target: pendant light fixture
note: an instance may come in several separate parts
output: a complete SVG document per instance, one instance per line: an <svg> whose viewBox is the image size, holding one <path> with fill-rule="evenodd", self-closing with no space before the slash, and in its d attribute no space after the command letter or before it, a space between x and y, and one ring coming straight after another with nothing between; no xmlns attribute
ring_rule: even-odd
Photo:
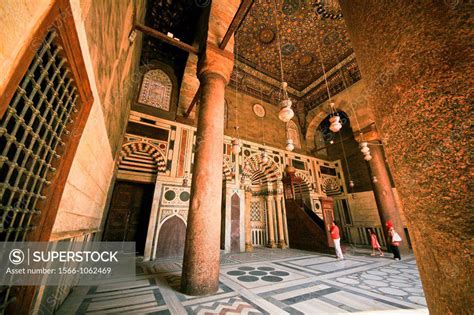
<svg viewBox="0 0 474 315"><path fill-rule="evenodd" d="M241 150L240 147L238 132L239 127L237 126L236 125L234 133L238 134L237 135L237 137L234 137L231 141L232 147L232 151L235 155L239 154Z"/></svg>
<svg viewBox="0 0 474 315"><path fill-rule="evenodd" d="M319 45L318 48L319 59L320 59L325 84L328 96L328 100L330 104L330 120L329 118L330 125L329 129L333 132L336 133L340 131L342 127L341 118L338 112L334 102L332 101L332 97L330 92L329 85L327 80L327 76L323 60L323 56L321 50L321 45Z"/></svg>
<svg viewBox="0 0 474 315"><path fill-rule="evenodd" d="M286 150L291 152L292 150L293 152L294 148L293 140L289 138L286 141Z"/></svg>
<svg viewBox="0 0 474 315"><path fill-rule="evenodd" d="M274 15L276 31L277 48L279 57L280 70L281 78L281 99L279 103L280 109L278 117L282 121L286 123L291 120L294 116L294 112L291 107L292 107L292 102L289 98L287 90L288 85L284 78L284 71L283 67L281 47L280 34L278 25L277 12L277 7L276 0L274 0Z"/></svg>

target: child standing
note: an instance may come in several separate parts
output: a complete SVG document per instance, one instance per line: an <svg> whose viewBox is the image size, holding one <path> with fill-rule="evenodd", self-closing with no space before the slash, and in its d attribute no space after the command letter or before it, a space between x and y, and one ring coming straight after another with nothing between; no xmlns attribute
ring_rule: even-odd
<svg viewBox="0 0 474 315"><path fill-rule="evenodd" d="M375 256L376 252L375 254L376 249L378 251L380 256L384 256L384 253L382 252L381 247L377 239L377 235L375 233L372 229L369 229L371 240L372 252L371 256Z"/></svg>

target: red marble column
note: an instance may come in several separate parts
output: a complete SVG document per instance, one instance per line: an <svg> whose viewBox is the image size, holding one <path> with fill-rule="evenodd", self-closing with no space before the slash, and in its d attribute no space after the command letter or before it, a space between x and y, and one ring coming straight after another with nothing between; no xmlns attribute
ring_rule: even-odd
<svg viewBox="0 0 474 315"><path fill-rule="evenodd" d="M246 187L245 190L245 252L249 252L253 251L253 248L251 234L251 205L252 193L250 189L251 188Z"/></svg>
<svg viewBox="0 0 474 315"><path fill-rule="evenodd" d="M288 248L288 247L285 236L284 229L284 221L282 207L283 194L279 194L275 196L276 206L277 216L278 234L279 238L278 247L283 249Z"/></svg>
<svg viewBox="0 0 474 315"><path fill-rule="evenodd" d="M372 178L372 185L378 211L386 240L388 241L389 239L386 227L386 222L391 221L395 230L401 236L403 240L400 244L400 249L403 253L407 253L409 249L407 241L405 236L403 223L400 216L400 213L395 200L395 196L392 189L388 172L385 162L384 155L381 145L369 145L372 158L368 163L369 170L372 177L376 176L377 181L375 183Z"/></svg>
<svg viewBox="0 0 474 315"><path fill-rule="evenodd" d="M470 121L472 107L474 68L472 64L472 8L468 1L419 1L405 0L395 1L339 0L363 80L368 84L358 101L360 106L368 104L374 114L377 125L381 130L389 165L398 191L409 230L430 314L466 314L472 307L472 293L474 289L472 274L472 193L470 189L470 174L469 149L472 144Z"/></svg>
<svg viewBox="0 0 474 315"><path fill-rule="evenodd" d="M201 90L195 154L192 178L190 206L188 216L181 285L183 292L189 295L202 295L214 293L218 290L220 265L220 239L222 184L222 170L223 156L222 152L224 132L224 93L228 79L218 72L210 71L214 68L205 61L199 76L201 86Z"/></svg>
<svg viewBox="0 0 474 315"><path fill-rule="evenodd" d="M271 248L275 248L276 246L275 242L274 225L274 220L273 215L274 217L273 200L273 196L269 195L265 197L266 199L267 215L268 237L267 247Z"/></svg>

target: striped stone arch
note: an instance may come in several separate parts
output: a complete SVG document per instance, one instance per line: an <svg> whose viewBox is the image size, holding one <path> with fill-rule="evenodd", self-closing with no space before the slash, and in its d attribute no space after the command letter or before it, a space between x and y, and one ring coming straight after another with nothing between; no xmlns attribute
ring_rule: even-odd
<svg viewBox="0 0 474 315"><path fill-rule="evenodd" d="M327 178L323 178L322 187L323 192L325 192L327 196L332 195L336 195L341 193L341 189L340 184L337 178L335 177L325 177Z"/></svg>
<svg viewBox="0 0 474 315"><path fill-rule="evenodd" d="M229 156L224 156L223 163L223 180L227 181L231 181L233 176L232 175L232 163Z"/></svg>
<svg viewBox="0 0 474 315"><path fill-rule="evenodd" d="M245 159L244 164L243 170L243 174L249 178L253 184L262 183L262 184L269 183L274 183L282 179L282 174L277 163L269 156L269 159L267 163L262 162L261 154L257 153Z"/></svg>
<svg viewBox="0 0 474 315"><path fill-rule="evenodd" d="M302 173L296 172L295 175L295 177L297 177L301 179L301 182L299 183L295 183L295 185L300 186L302 192L307 192L311 191L311 184L306 175Z"/></svg>
<svg viewBox="0 0 474 315"><path fill-rule="evenodd" d="M142 173L154 174L166 172L167 166L165 155L162 151L155 146L146 142L137 141L133 142L130 142L123 145L120 153L119 164L119 170Z"/></svg>

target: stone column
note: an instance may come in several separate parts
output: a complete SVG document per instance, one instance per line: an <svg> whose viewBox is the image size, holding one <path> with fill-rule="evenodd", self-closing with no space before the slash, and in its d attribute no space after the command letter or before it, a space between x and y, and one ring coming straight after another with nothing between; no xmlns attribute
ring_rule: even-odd
<svg viewBox="0 0 474 315"><path fill-rule="evenodd" d="M281 203L282 203L283 196L280 194L278 194L275 199L276 199L277 211L277 218L278 232L279 238L278 247L284 249L288 247L286 241L284 231L284 221L282 207Z"/></svg>
<svg viewBox="0 0 474 315"><path fill-rule="evenodd" d="M469 148L472 143L470 135L470 112L472 105L472 79L474 75L472 64L472 8L467 1L382 1L340 0L341 5L351 44L355 52L363 80L368 84L357 106L364 106L366 102L371 108L384 140L389 165L398 191L409 230L430 314L462 314L472 308L472 294L474 287L470 254L472 250L472 194L469 189Z"/></svg>
<svg viewBox="0 0 474 315"><path fill-rule="evenodd" d="M181 286L184 293L190 295L202 295L214 293L218 290L220 265L220 239L222 184L223 142L224 134L224 97L225 87L230 77L233 65L233 60L224 57L213 49L207 49L200 62L198 72L201 88L196 143L191 189L191 196L187 224L187 229L182 273Z"/></svg>
<svg viewBox="0 0 474 315"><path fill-rule="evenodd" d="M399 233L403 240L400 244L400 249L402 253L409 253L409 247L404 231L404 226L400 214L400 210L397 206L394 193L392 189L388 172L385 162L384 153L380 143L377 145L369 145L370 151L372 158L367 164L371 175L372 176L371 181L379 215L386 241L389 240L386 222L391 221L395 230ZM373 183L373 177L376 176L377 182ZM387 247L390 245L387 242Z"/></svg>
<svg viewBox="0 0 474 315"><path fill-rule="evenodd" d="M273 214L274 216L273 209L273 196L269 195L267 196L266 196L267 216L268 236L268 238L267 247L271 248L275 248L276 247L274 233L274 223Z"/></svg>
<svg viewBox="0 0 474 315"><path fill-rule="evenodd" d="M253 248L251 234L251 204L252 194L251 190L247 187L246 186L245 193L245 252L249 252L253 251Z"/></svg>

